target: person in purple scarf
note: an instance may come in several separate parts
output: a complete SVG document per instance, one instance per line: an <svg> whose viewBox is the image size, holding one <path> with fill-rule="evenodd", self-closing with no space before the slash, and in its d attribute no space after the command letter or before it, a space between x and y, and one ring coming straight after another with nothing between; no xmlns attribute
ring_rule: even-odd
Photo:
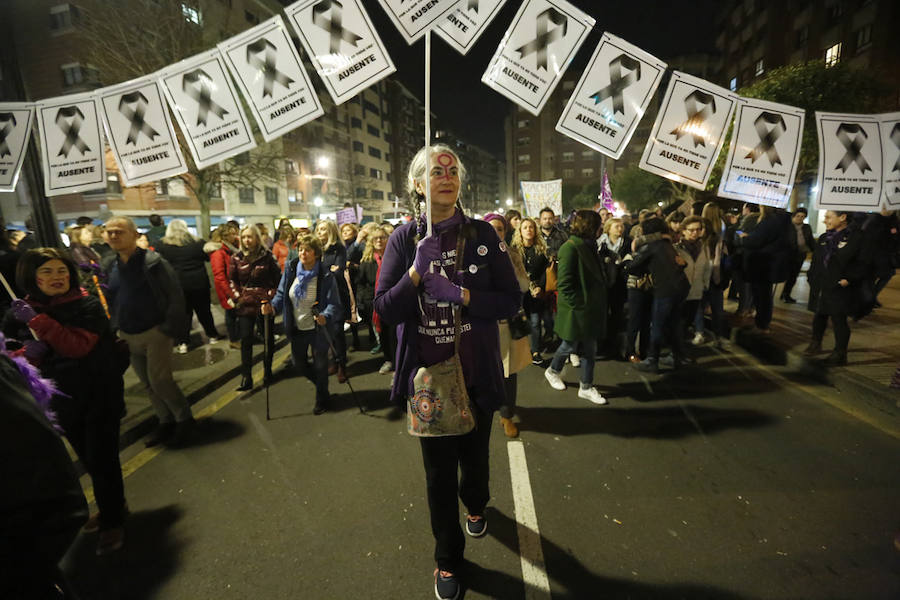
<svg viewBox="0 0 900 600"><path fill-rule="evenodd" d="M805 351L805 355L812 356L822 352L822 343L829 317L834 327L835 346L832 352L824 361L825 366L846 366L850 334L847 316L854 313L859 301L859 283L866 272L860 263L861 235L858 229L849 226L850 213L843 211L829 211L825 215L824 222L827 229L818 239L807 276L810 288L808 309L814 313L812 331L812 339Z"/></svg>
<svg viewBox="0 0 900 600"><path fill-rule="evenodd" d="M431 146L431 172L426 176L426 148L419 151L410 163L409 192L419 205L424 199L426 185L430 182L434 234L427 238L425 219L420 217L394 231L387 243L375 295L375 310L386 323L397 327L396 372L390 398L405 410L413 389L413 378L419 367L432 365L452 357L454 350L453 304L462 305L460 358L476 424L474 431L460 436L420 438L432 530L435 540L435 592L438 598L457 598L461 590L458 570L462 567L465 539L459 523L457 492L468 510L466 533L475 538L486 533L485 508L489 499L489 442L493 412L504 403L503 371L499 345L498 320L513 317L521 304L521 293L506 247L489 223L466 218L457 202L465 168L454 151L445 145ZM457 241L460 234L466 238L460 272L454 270Z"/></svg>

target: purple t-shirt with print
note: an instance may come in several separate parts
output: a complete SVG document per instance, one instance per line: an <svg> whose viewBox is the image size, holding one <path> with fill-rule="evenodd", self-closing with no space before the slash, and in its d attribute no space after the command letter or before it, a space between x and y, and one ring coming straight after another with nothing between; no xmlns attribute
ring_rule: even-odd
<svg viewBox="0 0 900 600"><path fill-rule="evenodd" d="M424 286L420 286L418 295L417 326L419 357L424 366L434 365L451 357L454 353L454 329L453 304L446 302L437 302L424 292ZM455 269L457 242L457 233L463 221L461 213L452 217L434 226L434 235L439 236L441 244L441 257L430 264L432 271L449 279L459 285L461 280ZM465 344L466 334L472 328L466 316L461 317L461 344Z"/></svg>

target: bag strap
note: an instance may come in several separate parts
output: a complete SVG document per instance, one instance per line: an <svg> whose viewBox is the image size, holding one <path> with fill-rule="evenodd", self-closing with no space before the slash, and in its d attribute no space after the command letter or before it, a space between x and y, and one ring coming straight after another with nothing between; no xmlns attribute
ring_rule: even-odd
<svg viewBox="0 0 900 600"><path fill-rule="evenodd" d="M456 274L460 273L463 260L463 255L466 243L465 237L461 226L457 233L457 243L454 270ZM461 330L461 305L456 305L453 310L454 316L454 354L458 355L460 342Z"/></svg>

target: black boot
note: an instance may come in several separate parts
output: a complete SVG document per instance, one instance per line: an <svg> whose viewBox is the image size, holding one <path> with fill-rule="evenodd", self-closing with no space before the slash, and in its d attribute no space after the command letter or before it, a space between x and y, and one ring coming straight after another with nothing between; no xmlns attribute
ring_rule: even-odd
<svg viewBox="0 0 900 600"><path fill-rule="evenodd" d="M804 351L803 353L806 355L812 355L820 353L822 350L821 343L823 342L820 340L813 339Z"/></svg>
<svg viewBox="0 0 900 600"><path fill-rule="evenodd" d="M834 350L824 361L825 366L843 366L847 364L847 356L846 352L842 351Z"/></svg>
<svg viewBox="0 0 900 600"><path fill-rule="evenodd" d="M237 391L250 391L253 387L253 382L251 376L243 376L240 385L237 389Z"/></svg>

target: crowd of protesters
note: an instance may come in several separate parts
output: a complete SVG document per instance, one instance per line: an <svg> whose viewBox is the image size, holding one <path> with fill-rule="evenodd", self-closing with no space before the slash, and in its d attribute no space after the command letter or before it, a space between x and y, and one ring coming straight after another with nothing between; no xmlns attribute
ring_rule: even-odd
<svg viewBox="0 0 900 600"><path fill-rule="evenodd" d="M172 355L189 352L194 314L211 345L225 337L241 357L240 391L253 390L253 346L265 344L263 384L271 384L276 315L291 348L289 371L308 378L315 387L313 411L317 416L330 409L329 376L345 383L352 354L364 351L383 356L378 370L397 405L406 410L417 370L458 355L476 427L470 434L446 438L421 438L435 551L437 597L453 598L465 541L458 522L457 494L468 509L465 532L477 538L486 532L485 508L488 498L487 449L493 412L498 411L505 436L516 437L517 373L531 365L541 366L550 389L565 391L564 365L578 369L578 397L597 405L609 403L594 385L596 361L621 360L644 372L692 367L695 348L708 343L727 350L726 297L737 301L735 319L770 335L777 285L783 284L777 301L792 305L796 283L807 259L812 335L806 354L822 354L829 322L835 335L824 365L846 365L851 323L881 306L878 298L900 262L897 214L887 211L865 215L827 210L824 233L815 239L803 207L792 212L747 204L739 211L717 203L615 216L607 209L576 209L566 220L545 207L536 219L511 211L475 219L463 212L458 195L466 169L452 149L437 145L430 175L434 234L426 237L424 216L395 229L388 223L360 225L321 220L310 230L281 221L270 238L265 224L223 223L205 240L191 234L184 220L151 218L151 228L143 235L128 217L115 217L99 228L86 219L67 231L69 250L41 248L0 232L0 270L16 295L1 297L6 351L27 361L56 383L59 393L50 400L60 427L92 477L99 510L84 528L99 531L98 554L116 551L124 542L123 522L127 512L118 457L119 419L123 409L123 372L130 364L146 389L159 421L147 444L183 445L191 435L193 415L172 374ZM410 164L410 196L424 201L426 184L424 148ZM212 299L225 313L225 336L218 331L209 306ZM445 335L456 317L459 334Z"/></svg>

